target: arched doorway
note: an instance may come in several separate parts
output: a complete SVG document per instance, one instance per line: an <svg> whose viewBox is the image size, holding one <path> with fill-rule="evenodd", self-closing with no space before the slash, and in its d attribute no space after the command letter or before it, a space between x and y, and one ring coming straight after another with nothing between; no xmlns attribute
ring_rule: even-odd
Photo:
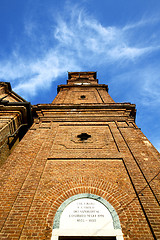
<svg viewBox="0 0 160 240"><path fill-rule="evenodd" d="M102 198L96 195L92 194L79 194L71 197L64 202L62 204L57 211L56 215L55 215L51 240L123 240L123 235L121 229L120 222L117 214L115 210L109 202Z"/></svg>

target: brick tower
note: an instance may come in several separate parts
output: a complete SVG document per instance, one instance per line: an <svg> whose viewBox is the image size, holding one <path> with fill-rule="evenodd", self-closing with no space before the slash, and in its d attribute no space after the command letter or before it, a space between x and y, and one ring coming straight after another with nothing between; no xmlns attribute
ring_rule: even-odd
<svg viewBox="0 0 160 240"><path fill-rule="evenodd" d="M32 113L35 121L24 137L15 148L1 168L1 186L0 190L1 206L0 239L41 239L64 240L145 240L160 239L160 215L159 200L160 196L159 171L159 165L160 155L135 124L135 105L128 103L115 103L108 93L108 85L98 84L95 72L69 72L67 84L58 86L58 93L52 104L40 104L32 106Z"/></svg>

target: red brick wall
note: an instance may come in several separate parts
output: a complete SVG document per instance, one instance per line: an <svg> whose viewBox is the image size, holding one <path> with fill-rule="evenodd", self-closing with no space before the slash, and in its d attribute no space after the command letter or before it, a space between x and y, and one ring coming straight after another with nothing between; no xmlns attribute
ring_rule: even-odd
<svg viewBox="0 0 160 240"><path fill-rule="evenodd" d="M21 124L22 122L22 116L21 112L12 110L8 111L0 109L0 166L3 164L12 151L13 149L19 141L19 137L15 135L14 137L8 137L10 136L16 131Z"/></svg>
<svg viewBox="0 0 160 240"><path fill-rule="evenodd" d="M115 209L119 217L122 230L125 240L142 240L160 239L160 230L159 185L158 181L159 165L159 154L135 124L134 119L130 114L133 106L110 103L81 104L75 97L73 104L60 104L42 105L34 106L33 110L37 112L38 116L33 125L9 157L1 169L1 184L0 193L1 203L0 207L1 217L1 231L0 235L1 239L50 239L52 231L53 221L57 210L65 200L74 195L81 193L91 193L100 196L109 202ZM92 137L82 143L77 135L86 132ZM59 96L63 97L62 91ZM91 94L88 98L93 98Z"/></svg>

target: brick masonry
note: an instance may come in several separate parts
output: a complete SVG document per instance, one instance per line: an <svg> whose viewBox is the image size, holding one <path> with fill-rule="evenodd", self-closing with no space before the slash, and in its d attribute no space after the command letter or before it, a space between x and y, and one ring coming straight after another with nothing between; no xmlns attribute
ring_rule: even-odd
<svg viewBox="0 0 160 240"><path fill-rule="evenodd" d="M9 83L0 82L0 166L4 163L7 158L11 153L17 144L21 139L30 125L31 125L31 121L29 119L28 111L30 111L30 103L28 103L22 98L14 92L13 92Z"/></svg>
<svg viewBox="0 0 160 240"><path fill-rule="evenodd" d="M101 197L110 203L116 211L119 217L124 239L127 240L142 240L160 239L160 213L159 202L160 198L159 169L159 165L160 155L136 125L134 121L135 117L135 105L127 103L115 103L107 92L108 88L106 85L99 85L94 72L88 72L86 73L69 73L69 77L67 85L60 85L58 89L59 92L52 104L40 104L32 107L33 114L36 116L33 124L27 133L15 148L1 168L0 209L0 227L1 231L0 236L1 239L51 239L54 217L58 209L65 200L75 195L85 193L90 193ZM83 133L86 133L92 137L82 141L78 136Z"/></svg>

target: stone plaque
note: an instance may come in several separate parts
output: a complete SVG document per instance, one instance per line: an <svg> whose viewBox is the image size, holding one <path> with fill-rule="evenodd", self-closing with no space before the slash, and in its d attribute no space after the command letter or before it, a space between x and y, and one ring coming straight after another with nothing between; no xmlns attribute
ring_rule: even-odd
<svg viewBox="0 0 160 240"><path fill-rule="evenodd" d="M83 199L79 199L75 200L69 204L67 206L62 213L60 220L60 228L67 229L86 229L90 228L99 229L113 229L113 222L112 217L108 209L101 203L96 200L88 198L81 198Z"/></svg>

